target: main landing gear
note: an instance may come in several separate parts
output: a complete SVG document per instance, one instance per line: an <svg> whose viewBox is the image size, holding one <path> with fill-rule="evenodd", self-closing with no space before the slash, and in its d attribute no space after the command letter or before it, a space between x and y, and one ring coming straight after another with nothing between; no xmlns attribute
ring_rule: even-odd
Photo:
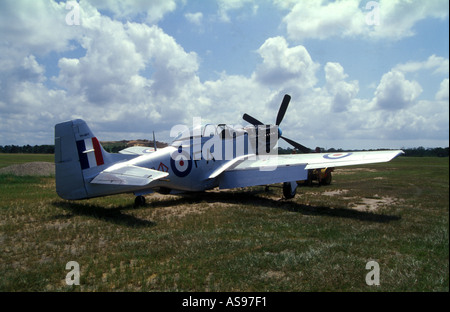
<svg viewBox="0 0 450 312"><path fill-rule="evenodd" d="M296 193L297 183L295 182L284 182L283 185L283 194L286 199L290 199L294 197Z"/></svg>
<svg viewBox="0 0 450 312"><path fill-rule="evenodd" d="M141 195L137 196L136 196L134 204L135 204L135 207L140 207L145 205L146 201L145 197Z"/></svg>

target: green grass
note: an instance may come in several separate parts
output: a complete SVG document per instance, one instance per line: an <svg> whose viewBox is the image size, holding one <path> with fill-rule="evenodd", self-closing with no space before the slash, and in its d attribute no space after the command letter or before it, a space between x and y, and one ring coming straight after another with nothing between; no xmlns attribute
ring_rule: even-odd
<svg viewBox="0 0 450 312"><path fill-rule="evenodd" d="M0 153L0 168L12 165L14 164L18 164L30 162L54 162L54 155L52 154L10 154Z"/></svg>
<svg viewBox="0 0 450 312"><path fill-rule="evenodd" d="M185 197L154 195L147 196L147 206L137 209L133 207L134 196L126 194L82 201L70 202L56 197L54 178L0 176L0 291L369 291L449 291L449 158L412 158L400 157L389 163L344 168L335 172L331 186L300 187L294 200L281 200L281 188L270 188L268 193L261 187L221 192L208 192ZM68 261L78 261L81 269L80 286L65 285L66 265ZM376 260L380 266L380 286L368 286L365 282L366 262ZM382 201L375 209L355 209L357 204L365 203L369 199ZM0 154L0 165L17 161ZM325 192L342 191L331 197Z"/></svg>

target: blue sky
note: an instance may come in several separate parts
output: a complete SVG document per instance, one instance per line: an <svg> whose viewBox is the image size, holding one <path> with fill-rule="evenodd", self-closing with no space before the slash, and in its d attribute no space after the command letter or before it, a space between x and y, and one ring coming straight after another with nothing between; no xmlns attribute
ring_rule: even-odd
<svg viewBox="0 0 450 312"><path fill-rule="evenodd" d="M0 6L0 145L53 144L53 128L56 123L75 118L85 119L100 140L150 138L153 130L159 140L170 141L170 128L178 124L191 125L194 117L201 117L204 122L246 125L241 116L247 113L267 123L273 123L284 93L293 96L288 111L281 125L284 135L310 147L361 148L443 147L449 145L449 5L447 0L419 1L393 0L366 1L222 0L209 1L171 0L137 1L17 1L3 0ZM377 18L375 25L367 20L368 15ZM68 14L73 22L77 17L80 24L67 22Z"/></svg>

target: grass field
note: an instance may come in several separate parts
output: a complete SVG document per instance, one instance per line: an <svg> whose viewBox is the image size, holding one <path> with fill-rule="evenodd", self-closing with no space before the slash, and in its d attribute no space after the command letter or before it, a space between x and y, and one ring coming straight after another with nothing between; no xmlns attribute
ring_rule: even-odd
<svg viewBox="0 0 450 312"><path fill-rule="evenodd" d="M6 154L0 153L0 168L1 168L16 164L20 164L30 162L37 162L41 161L48 162L54 162L54 155L52 154Z"/></svg>
<svg viewBox="0 0 450 312"><path fill-rule="evenodd" d="M56 195L54 177L0 175L0 291L288 291L449 291L449 158L412 158L400 157L388 163L336 169L331 186L299 187L293 200L281 200L281 189L274 187L267 192L261 187L219 192L213 191L186 197L155 195L147 196L147 206L133 208L134 195L124 195L74 202L62 200ZM33 155L0 155L0 168L15 163L34 161L52 161L52 155L37 156ZM80 264L80 285L66 286L66 265L71 260ZM373 260L379 264L380 286L366 285L366 264Z"/></svg>

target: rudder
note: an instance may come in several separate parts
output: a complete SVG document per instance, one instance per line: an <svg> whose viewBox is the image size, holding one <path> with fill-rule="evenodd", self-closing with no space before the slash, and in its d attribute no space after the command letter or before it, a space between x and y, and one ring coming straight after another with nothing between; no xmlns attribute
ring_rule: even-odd
<svg viewBox="0 0 450 312"><path fill-rule="evenodd" d="M97 139L84 121L80 119L55 124L55 157L56 191L58 195L62 198L71 200L88 198L90 197L85 185L86 175L96 174L101 171L100 167L105 164L107 154L103 149Z"/></svg>

